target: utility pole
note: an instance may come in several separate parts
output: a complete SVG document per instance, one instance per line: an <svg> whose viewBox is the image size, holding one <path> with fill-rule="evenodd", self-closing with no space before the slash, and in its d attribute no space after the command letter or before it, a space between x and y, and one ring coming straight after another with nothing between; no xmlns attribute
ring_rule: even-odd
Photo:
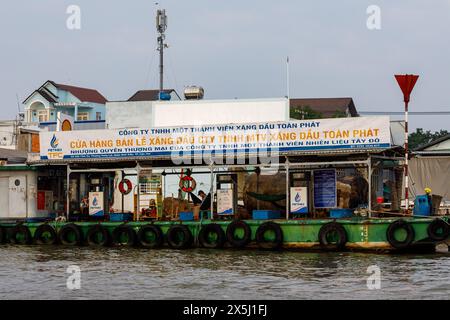
<svg viewBox="0 0 450 320"><path fill-rule="evenodd" d="M159 90L159 100L163 90L164 84L164 48L169 47L165 43L165 32L167 28L167 17L164 9L158 9L156 19L156 27L159 34L158 39L157 37L158 43L158 49L160 57L159 70L160 77Z"/></svg>

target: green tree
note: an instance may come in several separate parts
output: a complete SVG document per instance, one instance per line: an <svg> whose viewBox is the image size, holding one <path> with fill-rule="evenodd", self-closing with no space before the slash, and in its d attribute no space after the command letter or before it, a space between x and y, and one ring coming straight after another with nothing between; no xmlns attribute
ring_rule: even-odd
<svg viewBox="0 0 450 320"><path fill-rule="evenodd" d="M427 144L448 134L450 133L446 130L442 130L442 128L440 131L432 132L429 130L425 131L421 128L417 128L415 132L409 134L408 139L409 149L413 150L423 145Z"/></svg>
<svg viewBox="0 0 450 320"><path fill-rule="evenodd" d="M302 120L305 119L320 119L323 117L322 113L313 110L311 107L307 106L299 106L291 108L290 117L294 119Z"/></svg>
<svg viewBox="0 0 450 320"><path fill-rule="evenodd" d="M343 118L347 117L347 113L343 111L339 110L336 110L332 116L332 118Z"/></svg>

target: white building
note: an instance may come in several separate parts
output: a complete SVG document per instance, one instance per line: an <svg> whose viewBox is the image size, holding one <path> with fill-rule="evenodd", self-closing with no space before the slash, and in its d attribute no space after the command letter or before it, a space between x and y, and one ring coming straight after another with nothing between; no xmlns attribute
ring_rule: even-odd
<svg viewBox="0 0 450 320"><path fill-rule="evenodd" d="M288 99L282 98L276 98L272 99L254 99L204 100L166 101L137 101L107 102L106 107L106 127L110 129L125 128L139 128L166 127L194 125L223 124L249 123L275 121L289 121L289 104Z"/></svg>

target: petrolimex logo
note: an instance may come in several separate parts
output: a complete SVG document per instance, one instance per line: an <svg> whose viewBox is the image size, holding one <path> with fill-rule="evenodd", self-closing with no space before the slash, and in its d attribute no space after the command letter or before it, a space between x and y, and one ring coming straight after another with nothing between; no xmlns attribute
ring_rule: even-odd
<svg viewBox="0 0 450 320"><path fill-rule="evenodd" d="M61 148L58 148L59 144L59 140L57 138L55 134L53 134L53 136L51 140L50 139L50 144L51 148L48 149L48 158L51 159L63 159L63 153Z"/></svg>
<svg viewBox="0 0 450 320"><path fill-rule="evenodd" d="M51 147L54 149L56 149L58 147L59 143L59 141L57 139L55 134L54 134L50 142Z"/></svg>

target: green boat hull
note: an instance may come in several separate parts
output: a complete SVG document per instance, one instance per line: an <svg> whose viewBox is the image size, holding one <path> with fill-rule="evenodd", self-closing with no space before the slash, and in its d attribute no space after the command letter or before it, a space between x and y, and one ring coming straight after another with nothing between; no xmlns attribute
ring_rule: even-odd
<svg viewBox="0 0 450 320"><path fill-rule="evenodd" d="M387 236L389 225L398 220L402 220L409 224L414 231L414 237L408 249L427 247L434 247L437 243L448 242L449 238L439 241L430 239L428 230L431 222L437 218L418 218L408 217L406 218L369 218L329 219L269 220L245 220L251 231L250 241L245 247L252 248L257 248L256 234L259 227L266 222L271 221L279 225L282 231L282 243L280 247L286 249L315 250L334 250L320 243L319 234L322 227L331 222L336 222L344 228L346 235L346 243L341 249L345 250L368 251L391 251L400 250L391 245ZM79 228L85 240L90 228L100 225L106 229L111 237L116 228L123 225L131 227L137 234L142 226L150 224L158 226L163 233L166 241L168 229L173 225L185 225L191 231L193 238L192 247L200 246L197 241L201 228L205 225L213 223L219 225L225 233L231 221L224 220L204 221L169 221L141 222L74 222ZM0 223L0 226L3 230L3 243L9 243L11 230L17 225L14 223ZM33 239L37 228L44 223L20 223L28 229ZM64 225L70 222L57 222L53 221L46 223L58 233ZM448 224L448 216L440 218ZM230 247L230 243L226 242L224 248ZM30 239L29 244L34 242ZM168 245L165 240L164 246Z"/></svg>

